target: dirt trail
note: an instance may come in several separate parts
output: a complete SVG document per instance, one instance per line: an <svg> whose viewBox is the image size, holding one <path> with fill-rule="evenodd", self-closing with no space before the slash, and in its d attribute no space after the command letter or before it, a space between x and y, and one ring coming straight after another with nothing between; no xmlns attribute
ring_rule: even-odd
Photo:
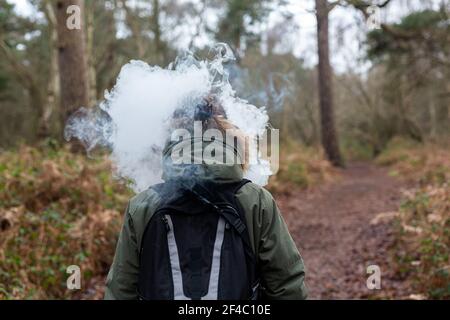
<svg viewBox="0 0 450 320"><path fill-rule="evenodd" d="M281 195L276 197L293 236L305 261L307 269L307 285L312 299L334 299L382 297L405 297L409 294L406 283L394 275L389 265L389 249L393 244L394 240L391 223L385 222L376 224L370 223L377 214L397 210L400 200L401 182L387 175L386 170L367 163L351 163L342 173L338 180L313 190L295 192L290 195ZM381 269L382 289L373 291L366 288L366 267L371 264L378 264Z"/></svg>
<svg viewBox="0 0 450 320"><path fill-rule="evenodd" d="M389 249L394 243L391 222L371 224L372 219L380 213L397 210L400 202L400 191L403 185L398 180L388 176L386 170L367 163L352 163L344 170L336 181L308 191L300 190L287 194L275 196L293 236L301 252L307 268L307 282L310 299L341 299L406 297L411 293L406 282L402 279L397 279L390 268ZM382 289L378 291L368 290L366 286L366 267L371 264L380 265L382 277ZM100 277L90 282L89 289L82 298L93 299L103 298L104 279Z"/></svg>

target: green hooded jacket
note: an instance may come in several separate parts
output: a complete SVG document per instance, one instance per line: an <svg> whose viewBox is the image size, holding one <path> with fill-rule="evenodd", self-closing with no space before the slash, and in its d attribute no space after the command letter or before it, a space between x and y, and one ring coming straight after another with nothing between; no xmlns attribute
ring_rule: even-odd
<svg viewBox="0 0 450 320"><path fill-rule="evenodd" d="M305 268L301 257L273 198L267 190L253 183L247 183L236 194L237 199L244 210L251 244L258 261L261 281L264 288L264 294L267 299L306 299L307 293L305 282ZM131 198L127 207L113 262L107 277L106 284L105 299L118 299L122 300L137 299L137 288L139 264L138 254L145 227L155 211L160 200L158 194L150 188ZM211 179L218 183L240 181L243 177L243 172L240 164L199 164L202 170L202 179ZM175 146L179 147L184 145L193 144L195 139L169 144L165 149L163 156L163 180L183 176L183 166L173 164L170 155ZM236 150L229 145L223 144L225 149L232 152L225 152L225 157L231 154L236 155ZM204 150L207 143L200 141Z"/></svg>

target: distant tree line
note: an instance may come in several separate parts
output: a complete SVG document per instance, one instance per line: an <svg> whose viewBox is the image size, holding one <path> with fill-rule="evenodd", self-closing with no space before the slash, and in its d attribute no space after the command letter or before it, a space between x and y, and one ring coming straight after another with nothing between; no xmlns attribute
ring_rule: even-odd
<svg viewBox="0 0 450 320"><path fill-rule="evenodd" d="M368 31L362 47L366 60L373 64L365 75L350 71L338 74L331 68L330 59L334 52L330 49L329 14L337 5L358 12L363 19L368 19L368 9L374 2L382 9L397 0L377 1L350 0L342 1L314 0L317 21L317 41L318 67L307 67L301 58L293 54L293 45L286 45L287 37L297 25L282 0L209 0L188 1L166 0L137 1L121 0L29 0L36 12L31 16L19 16L11 3L5 0L0 1L0 147L8 147L22 143L33 143L49 138L60 140L65 121L73 111L82 106L93 107L102 99L105 90L112 88L120 68L131 59L140 59L152 64L166 66L176 57L182 45L201 55L209 52L205 40L227 42L238 57L236 64L229 67L231 80L239 95L253 103L267 106L274 126L282 129L282 140L293 140L306 145L322 145L330 160L337 165L344 165L342 150L373 156L379 153L393 136L402 135L419 141L444 140L450 136L449 11L445 0L437 11L428 8L405 15L397 24L382 24L379 30ZM70 30L66 27L67 7L74 4L81 8L82 26L80 30ZM276 10L282 20L268 29L268 16ZM209 19L214 14L218 19Z"/></svg>

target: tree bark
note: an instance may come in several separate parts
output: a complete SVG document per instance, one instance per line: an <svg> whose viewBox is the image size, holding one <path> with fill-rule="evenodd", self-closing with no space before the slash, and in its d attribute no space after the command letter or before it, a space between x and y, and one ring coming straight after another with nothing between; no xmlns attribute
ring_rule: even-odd
<svg viewBox="0 0 450 320"><path fill-rule="evenodd" d="M58 55L60 74L61 104L61 119L63 126L70 115L80 107L89 107L89 91L88 64L86 54L86 50L84 24L84 0L58 0L56 3L56 10L58 41ZM69 16L67 9L70 5L75 5L79 7L81 11L80 17L81 21L81 29L69 29L66 24Z"/></svg>
<svg viewBox="0 0 450 320"><path fill-rule="evenodd" d="M126 14L126 22L131 31L133 37L135 42L137 53L137 58L142 60L146 54L146 50L145 39L143 39L141 27L139 23L136 19L137 15L135 17L132 9L128 5L126 0L122 0L121 2Z"/></svg>
<svg viewBox="0 0 450 320"><path fill-rule="evenodd" d="M165 46L161 38L160 15L160 5L159 0L153 0L152 7L152 29L154 36L154 43L155 51L157 58L157 63L161 65L165 64L167 59L166 54Z"/></svg>
<svg viewBox="0 0 450 320"><path fill-rule="evenodd" d="M86 54L88 62L89 91L89 105L94 106L97 101L97 85L95 64L94 45L94 0L89 0L87 7L86 14L86 21L87 19L86 28L87 42L86 49Z"/></svg>
<svg viewBox="0 0 450 320"><path fill-rule="evenodd" d="M38 110L39 116L43 115L44 109L44 99L42 91L38 81L35 75L31 69L23 64L20 60L2 38L0 33L0 58L8 62L8 66L12 73L27 92L30 98L30 102L34 109Z"/></svg>
<svg viewBox="0 0 450 320"><path fill-rule="evenodd" d="M318 56L319 60L318 69L318 78L321 124L321 134L322 144L326 154L331 163L336 166L343 166L343 160L340 152L337 133L335 127L334 107L332 81L332 71L329 59L329 22L328 20L329 8L327 0L316 0L317 35L318 45Z"/></svg>
<svg viewBox="0 0 450 320"><path fill-rule="evenodd" d="M60 108L58 108L60 96L59 69L58 62L58 47L57 24L55 12L50 0L47 0L43 3L44 7L44 12L47 20L49 31L49 49L50 53L48 85L47 88L47 98L46 103L43 107L43 111L40 116L38 128L38 136L41 138L48 137L50 134L51 123L50 123L53 113Z"/></svg>

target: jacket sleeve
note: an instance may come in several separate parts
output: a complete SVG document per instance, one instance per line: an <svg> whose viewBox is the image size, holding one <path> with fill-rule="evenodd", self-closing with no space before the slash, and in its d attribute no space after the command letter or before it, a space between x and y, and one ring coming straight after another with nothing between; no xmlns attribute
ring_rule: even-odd
<svg viewBox="0 0 450 320"><path fill-rule="evenodd" d="M307 291L305 283L305 270L303 261L292 238L277 206L269 191L263 190L263 195L261 200L260 235L260 241L258 245L258 257L262 283L264 290L264 296L268 299L306 299L307 295Z"/></svg>
<svg viewBox="0 0 450 320"><path fill-rule="evenodd" d="M139 264L138 259L138 250L136 234L132 219L129 213L129 207L127 207L123 225L116 248L114 259L106 280L105 299L108 300L133 300L138 299L137 289L138 275L138 268Z"/></svg>

